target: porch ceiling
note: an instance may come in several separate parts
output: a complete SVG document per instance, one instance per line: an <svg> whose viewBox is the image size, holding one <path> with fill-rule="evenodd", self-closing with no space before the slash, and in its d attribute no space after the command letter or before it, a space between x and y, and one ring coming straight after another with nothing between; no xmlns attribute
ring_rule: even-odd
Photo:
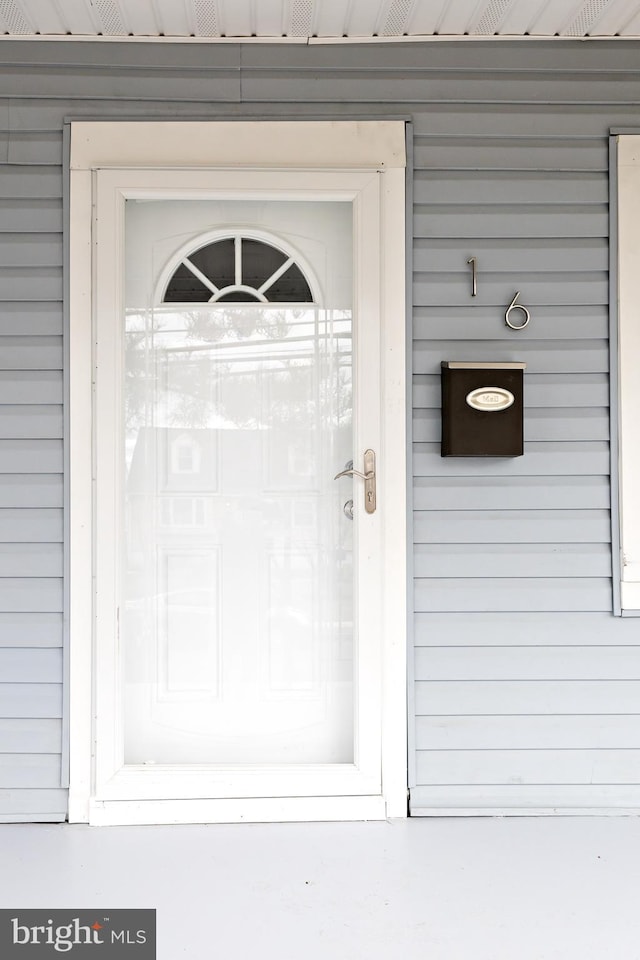
<svg viewBox="0 0 640 960"><path fill-rule="evenodd" d="M79 38L117 38L199 40L249 39L272 41L285 39L301 42L411 38L416 39L506 37L583 38L640 37L640 0L0 0L0 34L10 37Z"/></svg>

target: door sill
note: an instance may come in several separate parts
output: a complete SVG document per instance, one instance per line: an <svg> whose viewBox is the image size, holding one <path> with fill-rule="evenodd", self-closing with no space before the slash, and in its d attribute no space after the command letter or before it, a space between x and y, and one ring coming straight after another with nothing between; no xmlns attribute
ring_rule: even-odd
<svg viewBox="0 0 640 960"><path fill-rule="evenodd" d="M252 798L224 799L90 801L89 823L96 826L162 824L301 822L324 821L361 821L386 819L386 804L383 796L347 796L325 797Z"/></svg>
<svg viewBox="0 0 640 960"><path fill-rule="evenodd" d="M381 795L381 780L379 768L368 773L354 764L340 764L258 765L182 764L125 765L97 784L93 798L94 802L171 800L175 802L195 800L209 801L213 798L237 802L241 799L273 798L351 797Z"/></svg>

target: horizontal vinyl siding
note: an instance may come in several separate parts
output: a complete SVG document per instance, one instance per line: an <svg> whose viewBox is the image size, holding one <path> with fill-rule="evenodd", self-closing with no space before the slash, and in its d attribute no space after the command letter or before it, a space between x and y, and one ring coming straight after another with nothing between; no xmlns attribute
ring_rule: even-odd
<svg viewBox="0 0 640 960"><path fill-rule="evenodd" d="M553 544L551 550L548 542L513 544L505 551L503 542L473 544L465 543L455 546L448 544L418 544L415 549L414 562L415 575L418 579L435 578L476 578L479 570L491 571L493 578L518 578L539 576L542 563L547 578L578 578L591 577L608 578L611 566L609 549L606 544L585 542ZM605 609L609 609L610 596L607 592L607 604ZM439 584L433 584L434 591L439 588Z"/></svg>
<svg viewBox="0 0 640 960"><path fill-rule="evenodd" d="M411 808L415 815L443 810L582 809L640 805L638 630L612 618L608 305L608 126L616 124L615 112L594 108L591 118L582 106L524 105L534 86L542 101L581 101L589 88L595 101L611 94L625 100L638 77L601 85L595 77L516 77L499 70L502 102L421 110L415 121L413 362L415 683L415 754L412 759ZM440 360L525 361L525 455L511 461L440 458ZM530 325L520 333L507 329L503 316L516 291L531 313ZM478 76L470 100L498 98L495 76ZM471 299L468 258L477 257L478 295Z"/></svg>
<svg viewBox="0 0 640 960"><path fill-rule="evenodd" d="M54 647L62 647L62 637L63 619L62 612L0 612L0 648L21 646L27 648Z"/></svg>
<svg viewBox="0 0 640 960"><path fill-rule="evenodd" d="M62 819L67 805L52 760L61 750L62 540L62 118L411 117L414 137L413 358L415 641L415 725L412 719L411 804L413 812L640 807L639 622L612 617L611 591L608 300L608 132L611 127L637 127L640 78L635 43L534 43L329 46L60 44L0 43L0 361L0 650L7 675L0 674L0 754L12 755L10 785L0 785L0 819ZM525 456L512 460L441 459L439 439L440 360L525 360ZM505 328L504 312L517 290L533 318L519 334ZM478 257L478 297L470 299L470 256Z"/></svg>
<svg viewBox="0 0 640 960"><path fill-rule="evenodd" d="M419 751L463 750L500 751L513 749L514 739L518 744L518 749L525 751L554 750L585 750L596 751L606 749L637 751L640 747L640 715L561 715L506 715L458 716L454 725L447 716L420 718L416 726L416 746Z"/></svg>
<svg viewBox="0 0 640 960"><path fill-rule="evenodd" d="M0 820L62 820L66 813L66 790L62 789L63 719L63 345L62 130L12 132L10 109L0 110Z"/></svg>
<svg viewBox="0 0 640 960"><path fill-rule="evenodd" d="M67 790L59 788L55 789L46 789L41 787L36 789L11 787L7 789L0 788L0 822L58 822L66 819L67 807Z"/></svg>

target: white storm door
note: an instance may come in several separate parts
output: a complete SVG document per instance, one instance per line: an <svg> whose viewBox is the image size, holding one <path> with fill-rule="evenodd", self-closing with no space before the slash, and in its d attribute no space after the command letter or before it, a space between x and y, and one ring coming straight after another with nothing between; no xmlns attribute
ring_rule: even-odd
<svg viewBox="0 0 640 960"><path fill-rule="evenodd" d="M111 802L288 798L360 798L362 816L385 816L382 785L382 698L383 553L381 510L365 511L365 484L358 477L333 478L351 462L362 472L366 449L382 460L379 266L380 182L377 172L226 172L107 170L97 172L96 374L96 753L94 811Z"/></svg>

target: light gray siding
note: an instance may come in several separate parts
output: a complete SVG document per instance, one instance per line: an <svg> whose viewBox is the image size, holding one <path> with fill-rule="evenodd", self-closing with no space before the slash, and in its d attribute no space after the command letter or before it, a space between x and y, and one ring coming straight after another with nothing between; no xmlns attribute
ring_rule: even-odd
<svg viewBox="0 0 640 960"><path fill-rule="evenodd" d="M609 419L608 270L608 128L618 122L617 108L589 116L577 102L596 79L586 72L577 84L571 76L500 76L503 90L498 102L490 79L477 76L470 99L478 101L433 119L428 110L416 119L416 155L414 279L415 607L415 748L411 803L413 814L470 809L579 809L637 805L640 796L633 729L637 721L638 629L612 616ZM443 360L525 360L525 456L515 461L441 460L438 455L439 425L438 365ZM533 316L526 330L514 333L504 324L504 311L517 290ZM470 300L468 257L478 259L478 298ZM638 80L628 77L616 96L627 98ZM536 51L524 54L529 69Z"/></svg>
<svg viewBox="0 0 640 960"><path fill-rule="evenodd" d="M15 43L0 43L0 385L0 819L61 819L66 812L62 764L63 367L63 118L68 117L407 117L414 138L413 285L413 431L415 611L413 664L415 715L410 718L411 807L415 814L445 810L640 807L640 622L612 616L608 299L608 134L611 127L640 127L638 46L632 42L325 46L242 46ZM525 456L514 460L440 459L440 360L510 360L525 361ZM513 332L504 325L504 311L518 289L533 318L525 331ZM478 257L478 297L471 299L467 258Z"/></svg>
<svg viewBox="0 0 640 960"><path fill-rule="evenodd" d="M63 697L63 523L62 200L61 133L13 133L8 100L0 104L0 416L0 820L61 820L66 812L65 772L61 769Z"/></svg>

